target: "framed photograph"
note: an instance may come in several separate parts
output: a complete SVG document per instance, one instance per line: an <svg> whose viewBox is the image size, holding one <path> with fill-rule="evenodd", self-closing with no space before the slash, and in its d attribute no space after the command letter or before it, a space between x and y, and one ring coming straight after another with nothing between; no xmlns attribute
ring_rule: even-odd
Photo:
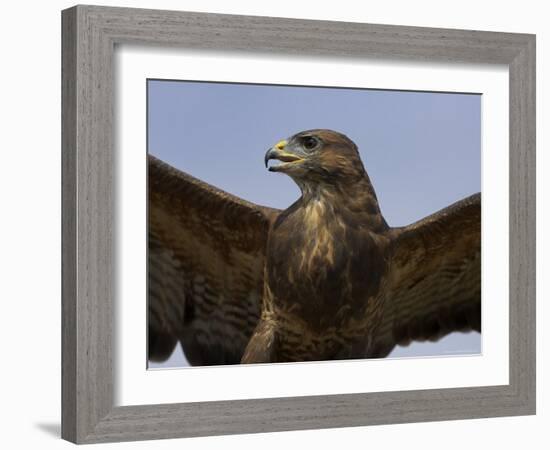
<svg viewBox="0 0 550 450"><path fill-rule="evenodd" d="M76 6L62 12L63 36L63 299L62 436L77 443L167 438L535 414L535 39L534 35L87 6Z"/></svg>

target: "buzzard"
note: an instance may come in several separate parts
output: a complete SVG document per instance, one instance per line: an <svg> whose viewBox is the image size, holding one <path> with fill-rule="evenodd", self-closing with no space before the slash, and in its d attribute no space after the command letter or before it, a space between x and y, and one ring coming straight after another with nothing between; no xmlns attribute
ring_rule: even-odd
<svg viewBox="0 0 550 450"><path fill-rule="evenodd" d="M318 129L304 131L278 143L267 151L264 162L271 172L281 172L291 177L301 189L301 197L284 211L257 205L236 197L178 170L149 155L148 164L149 207L148 214L148 358L154 362L168 359L179 340L191 365L283 362L386 357L396 345L405 345L414 340L437 340L451 331L481 330L480 277L481 198L478 193L406 227L391 228L382 216L374 189L361 161L356 145L346 135L330 130Z"/></svg>

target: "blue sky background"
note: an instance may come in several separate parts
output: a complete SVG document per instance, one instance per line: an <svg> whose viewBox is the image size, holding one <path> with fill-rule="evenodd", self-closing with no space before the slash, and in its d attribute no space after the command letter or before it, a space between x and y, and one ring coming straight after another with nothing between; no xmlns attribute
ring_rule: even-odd
<svg viewBox="0 0 550 450"><path fill-rule="evenodd" d="M376 191L382 211L390 226L406 225L481 190L481 95L330 88L148 80L148 151L170 164L218 187L255 203L285 209L300 196L299 188L284 174L267 172L262 159L269 146L300 131L313 128L330 128L344 133L358 145L363 162ZM480 353L481 339L478 333L454 333L436 343L417 343L395 349L391 357L446 355ZM179 347L168 362L148 367L174 367L187 365Z"/></svg>

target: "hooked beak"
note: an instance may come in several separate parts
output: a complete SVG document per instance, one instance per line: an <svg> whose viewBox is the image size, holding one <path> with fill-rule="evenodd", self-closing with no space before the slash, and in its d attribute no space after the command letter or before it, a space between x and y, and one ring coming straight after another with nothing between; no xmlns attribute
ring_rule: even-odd
<svg viewBox="0 0 550 450"><path fill-rule="evenodd" d="M264 160L266 168L268 167L268 162L273 159L281 161L283 163L269 167L268 170L274 172L280 171L287 167L291 164L297 161L301 161L304 159L292 153L285 151L286 141L280 141L280 142L268 150L265 155Z"/></svg>

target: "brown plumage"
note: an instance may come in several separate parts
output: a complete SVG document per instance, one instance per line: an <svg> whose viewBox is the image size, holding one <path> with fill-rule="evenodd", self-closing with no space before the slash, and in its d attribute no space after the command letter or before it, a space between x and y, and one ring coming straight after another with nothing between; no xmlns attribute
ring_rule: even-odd
<svg viewBox="0 0 550 450"><path fill-rule="evenodd" d="M179 340L190 363L194 365L321 360L387 356L396 344L407 344L413 340L437 340L451 331L481 330L480 284L480 194L474 195L412 225L400 228L390 228L381 214L376 195L353 142L342 134L328 130L308 130L278 143L266 153L266 163L275 158L282 162L269 170L290 175L302 190L302 196L284 212L247 202L204 183L150 156L149 165L149 359L159 361L166 359Z"/></svg>

